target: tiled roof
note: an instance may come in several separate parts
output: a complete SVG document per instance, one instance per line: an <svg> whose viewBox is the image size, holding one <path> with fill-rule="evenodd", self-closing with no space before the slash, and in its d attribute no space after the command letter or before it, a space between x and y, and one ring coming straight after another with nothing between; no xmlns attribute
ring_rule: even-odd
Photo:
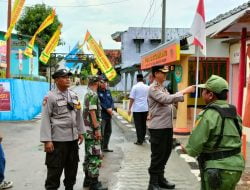
<svg viewBox="0 0 250 190"><path fill-rule="evenodd" d="M223 14L218 15L217 17L207 22L206 23L206 28L207 28L227 18L233 15L238 13L243 10L248 9L246 8L250 7L250 1L248 1L248 2L241 5Z"/></svg>

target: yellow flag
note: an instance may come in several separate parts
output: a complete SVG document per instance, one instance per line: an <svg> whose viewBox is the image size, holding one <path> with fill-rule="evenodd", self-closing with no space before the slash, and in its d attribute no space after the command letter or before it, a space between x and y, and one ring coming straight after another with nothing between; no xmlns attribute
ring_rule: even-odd
<svg viewBox="0 0 250 190"><path fill-rule="evenodd" d="M39 58L41 62L45 63L43 64L47 64L47 63L50 58L50 54L54 51L58 44L60 37L62 25L59 25L57 29L54 33L50 40L43 51L42 52L40 58Z"/></svg>
<svg viewBox="0 0 250 190"><path fill-rule="evenodd" d="M10 25L4 37L5 40L9 40L7 39L9 38L14 27L20 15L22 9L25 2L25 0L15 0L13 8L11 12L11 18Z"/></svg>
<svg viewBox="0 0 250 190"><path fill-rule="evenodd" d="M117 75L116 71L115 70L105 54L103 50L93 38L89 32L87 31L84 41L88 43L88 46L89 48L95 56L96 58L96 62L98 66L102 72L102 74L103 72L109 81L110 81L114 80Z"/></svg>
<svg viewBox="0 0 250 190"><path fill-rule="evenodd" d="M97 75L98 71L98 69L94 68L93 63L91 63L90 67L91 65L91 71L92 75Z"/></svg>
<svg viewBox="0 0 250 190"><path fill-rule="evenodd" d="M24 52L25 55L31 58L32 57L33 57L32 53L34 46L35 40L37 35L47 27L53 23L55 15L55 10L53 10L51 14L47 16L47 17L40 26L37 30L32 38L29 43Z"/></svg>

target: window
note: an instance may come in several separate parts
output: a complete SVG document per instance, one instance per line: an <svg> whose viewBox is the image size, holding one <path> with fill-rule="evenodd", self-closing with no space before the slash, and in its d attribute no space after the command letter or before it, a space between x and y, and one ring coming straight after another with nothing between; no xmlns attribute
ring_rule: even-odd
<svg viewBox="0 0 250 190"><path fill-rule="evenodd" d="M133 40L135 44L136 49L136 53L141 53L141 45L144 41L144 39L133 39Z"/></svg>

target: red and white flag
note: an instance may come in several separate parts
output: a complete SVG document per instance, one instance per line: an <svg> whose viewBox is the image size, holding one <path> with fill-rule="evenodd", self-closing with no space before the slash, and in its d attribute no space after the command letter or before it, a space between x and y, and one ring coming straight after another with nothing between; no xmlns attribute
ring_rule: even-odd
<svg viewBox="0 0 250 190"><path fill-rule="evenodd" d="M204 0L199 0L199 3L196 12L191 29L190 31L194 38L193 43L195 46L199 46L201 48L203 55L207 56L206 55L206 30L205 13L204 4Z"/></svg>

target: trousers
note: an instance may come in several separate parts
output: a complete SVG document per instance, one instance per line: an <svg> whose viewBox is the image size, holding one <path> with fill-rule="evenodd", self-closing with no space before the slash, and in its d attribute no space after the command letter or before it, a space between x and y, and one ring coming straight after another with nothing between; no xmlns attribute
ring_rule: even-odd
<svg viewBox="0 0 250 190"><path fill-rule="evenodd" d="M151 147L151 161L150 166L148 170L150 175L164 175L164 172L165 166L171 154L173 141L173 128L167 128L163 129L149 129L150 134L151 138L150 137Z"/></svg>
<svg viewBox="0 0 250 190"><path fill-rule="evenodd" d="M78 141L76 140L77 141L61 142L53 142L54 146L54 151L51 153L46 153L46 159L45 163L47 166L47 178L45 182L45 186L46 190L56 190L59 188L60 184L60 180L63 170L64 170L65 179L63 180L64 186L69 188L73 187L76 181L76 177L78 168L79 156L78 149L79 149L78 145Z"/></svg>
<svg viewBox="0 0 250 190"><path fill-rule="evenodd" d="M110 139L112 131L112 129L111 118L109 119L103 119L101 124L102 140L102 149L107 149L108 147L108 146Z"/></svg>
<svg viewBox="0 0 250 190"><path fill-rule="evenodd" d="M147 116L148 112L133 112L134 123L135 125L137 137L137 142L141 143L145 140L146 130L146 126Z"/></svg>
<svg viewBox="0 0 250 190"><path fill-rule="evenodd" d="M5 166L5 161L6 163L5 156L3 150L2 144L0 142L0 183L4 180L4 176Z"/></svg>
<svg viewBox="0 0 250 190"><path fill-rule="evenodd" d="M220 187L216 189L216 190L235 190L237 184L241 177L242 172L240 171L224 170L220 169L220 173L222 182ZM204 178L204 180L201 180L202 184L201 185L201 190L215 190L215 189L211 188L208 182L208 175L206 171L206 169L203 174Z"/></svg>

